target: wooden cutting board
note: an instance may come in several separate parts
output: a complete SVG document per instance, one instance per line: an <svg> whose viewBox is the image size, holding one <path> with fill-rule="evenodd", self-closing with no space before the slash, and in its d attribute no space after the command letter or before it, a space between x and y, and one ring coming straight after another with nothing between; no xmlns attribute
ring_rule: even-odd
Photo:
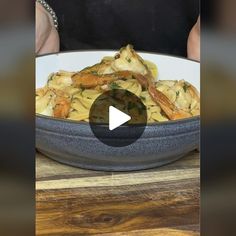
<svg viewBox="0 0 236 236"><path fill-rule="evenodd" d="M36 235L78 235L121 236L127 235L134 236L145 235L143 236L161 235L179 236L192 235L200 235L199 230L199 208L200 184L199 153L192 152L180 160L168 165L158 168L143 171L127 172L106 172L85 170L64 165L49 159L38 153L36 156Z"/></svg>

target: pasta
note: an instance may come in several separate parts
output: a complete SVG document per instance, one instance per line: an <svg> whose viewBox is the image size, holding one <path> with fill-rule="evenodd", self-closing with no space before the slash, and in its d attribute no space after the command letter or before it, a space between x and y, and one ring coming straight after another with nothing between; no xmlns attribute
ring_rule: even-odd
<svg viewBox="0 0 236 236"><path fill-rule="evenodd" d="M183 80L178 81L176 80L157 80L158 72L156 65L148 61L144 61L129 45L125 48L121 48L120 53L112 57L105 57L100 63L85 69L79 72L58 71L49 75L47 84L42 88L36 89L36 113L60 118L64 118L79 121L88 121L90 108L95 100L99 96L105 91L116 89L122 89L127 90L140 98L146 107L148 123L159 122L194 116L200 114L200 101L198 91L190 84Z"/></svg>

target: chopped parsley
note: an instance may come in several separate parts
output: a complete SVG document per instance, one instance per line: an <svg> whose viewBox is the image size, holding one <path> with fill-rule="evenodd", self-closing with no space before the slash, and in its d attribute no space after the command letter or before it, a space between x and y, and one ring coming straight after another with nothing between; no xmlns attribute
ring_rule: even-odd
<svg viewBox="0 0 236 236"><path fill-rule="evenodd" d="M144 101L146 101L146 98L142 96L139 97Z"/></svg>
<svg viewBox="0 0 236 236"><path fill-rule="evenodd" d="M189 86L187 83L184 83L183 88L184 92L186 93L187 90Z"/></svg>
<svg viewBox="0 0 236 236"><path fill-rule="evenodd" d="M90 72L94 75L98 75L97 71L92 71Z"/></svg>
<svg viewBox="0 0 236 236"><path fill-rule="evenodd" d="M80 85L80 89L81 87L82 93L85 89L85 88L81 83Z"/></svg>
<svg viewBox="0 0 236 236"><path fill-rule="evenodd" d="M131 63L131 59L127 57L126 56L126 60L130 63Z"/></svg>
<svg viewBox="0 0 236 236"><path fill-rule="evenodd" d="M113 82L109 85L110 89L119 89L120 87L117 83Z"/></svg>
<svg viewBox="0 0 236 236"><path fill-rule="evenodd" d="M176 93L177 98L178 97L180 92L178 90Z"/></svg>

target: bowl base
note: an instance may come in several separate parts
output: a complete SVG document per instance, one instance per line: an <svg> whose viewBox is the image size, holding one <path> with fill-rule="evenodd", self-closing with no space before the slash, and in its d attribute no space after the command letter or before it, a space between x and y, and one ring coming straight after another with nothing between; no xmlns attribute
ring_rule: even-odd
<svg viewBox="0 0 236 236"><path fill-rule="evenodd" d="M36 149L40 152L51 159L63 164L84 169L100 171L115 171L120 172L131 171L135 171L149 169L162 166L174 162L188 154L189 152L179 155L175 156L171 156L168 158L163 159L165 160L156 160L151 162L139 164L128 165L128 166L124 164L122 165L117 165L115 162L113 165L109 162L107 165L103 163L99 163L99 161L96 163L87 162L89 163L83 162L78 161L68 160L64 157L62 157L59 155L44 150L38 149Z"/></svg>

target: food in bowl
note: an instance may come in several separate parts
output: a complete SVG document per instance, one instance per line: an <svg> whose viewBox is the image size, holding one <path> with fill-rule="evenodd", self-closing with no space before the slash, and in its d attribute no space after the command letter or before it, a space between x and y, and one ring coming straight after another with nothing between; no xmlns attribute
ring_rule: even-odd
<svg viewBox="0 0 236 236"><path fill-rule="evenodd" d="M148 123L158 122L181 119L199 115L200 111L200 100L199 93L195 87L186 81L182 80L160 80L158 77L158 71L156 65L151 62L143 60L135 51L130 44L125 47L121 48L119 52L113 57L104 57L101 62L77 72L58 71L49 75L47 83L44 87L36 90L36 113L53 117L69 119L77 121L88 121L90 108L97 97L106 91L114 89L125 89L140 97L147 109L147 113Z"/></svg>

